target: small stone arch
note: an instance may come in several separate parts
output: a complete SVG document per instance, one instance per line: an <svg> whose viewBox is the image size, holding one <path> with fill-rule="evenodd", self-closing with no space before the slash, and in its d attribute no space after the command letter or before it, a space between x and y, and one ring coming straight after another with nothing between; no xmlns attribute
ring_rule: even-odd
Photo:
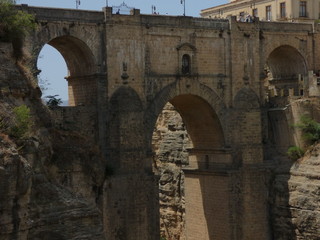
<svg viewBox="0 0 320 240"><path fill-rule="evenodd" d="M115 111L114 107L117 107L116 111L123 112L138 111L142 111L143 107L142 101L141 100L137 92L132 88L128 86L121 86L113 93L111 97L109 102L110 106L110 111L111 113Z"/></svg>
<svg viewBox="0 0 320 240"><path fill-rule="evenodd" d="M196 65L196 47L191 44L186 42L179 45L176 48L178 52L179 60L179 74L186 75L194 74L197 72Z"/></svg>
<svg viewBox="0 0 320 240"><path fill-rule="evenodd" d="M214 129L216 136L208 139L207 144L203 144L203 148L209 148L208 144L212 143L211 147L219 148L225 145L224 131L225 127L223 119L224 119L224 112L225 106L222 100L213 90L202 84L197 82L190 83L191 86L185 84L183 80L174 83L166 87L159 92L147 108L145 116L145 120L147 132L147 137L149 144L156 121L158 116L167 102L169 102L174 105L177 110L185 121L189 133L190 130L190 137L192 138L193 144L199 146L202 138L193 133L191 124L197 125L204 132L204 127L210 127L211 129L207 129L207 133ZM200 122L205 118L209 121L204 124ZM204 114L202 118L200 114Z"/></svg>
<svg viewBox="0 0 320 240"><path fill-rule="evenodd" d="M97 76L97 71L95 58L91 50L87 44L83 41L76 37L68 35L63 35L51 39L48 41L41 44L41 47L38 47L37 52L38 56L45 43L53 47L60 52L66 63L68 70L68 76L65 77L68 82L68 88L69 104L70 106L85 105L92 105L96 103L97 83L96 84Z"/></svg>
<svg viewBox="0 0 320 240"><path fill-rule="evenodd" d="M190 74L191 72L191 60L190 55L186 54L185 53L182 57L182 67L181 65L182 69L181 70L182 74Z"/></svg>
<svg viewBox="0 0 320 240"><path fill-rule="evenodd" d="M237 153L234 160L237 164L258 163L263 161L262 146L261 147L262 141L261 110L260 105L259 98L253 90L247 86L245 86L237 92L234 98L234 108L230 116L232 119L233 124L229 127L233 135L233 141L238 144L237 149Z"/></svg>
<svg viewBox="0 0 320 240"><path fill-rule="evenodd" d="M143 149L144 143L143 132L144 134L143 121L143 105L139 96L135 90L128 86L122 86L116 90L111 97L109 103L109 107L107 123L108 135L107 140L107 144L109 164L115 169L122 171L140 170L143 169L143 161L141 161L141 156L134 158L133 156L121 157L119 155L120 151L124 152L129 150L129 152L133 149ZM132 161L120 162L120 160L126 159L132 157L133 157Z"/></svg>
<svg viewBox="0 0 320 240"><path fill-rule="evenodd" d="M248 87L244 87L238 91L234 98L234 104L235 108L242 109L257 109L261 106L260 105L259 99L257 95L251 88Z"/></svg>

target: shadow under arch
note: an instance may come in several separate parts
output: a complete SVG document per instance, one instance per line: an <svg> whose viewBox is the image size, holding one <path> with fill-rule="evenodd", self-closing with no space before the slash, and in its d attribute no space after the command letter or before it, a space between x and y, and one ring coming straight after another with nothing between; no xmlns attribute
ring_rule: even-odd
<svg viewBox="0 0 320 240"><path fill-rule="evenodd" d="M193 147L189 152L189 165L183 169L185 176L186 227L185 232L187 239L204 239L208 240L215 239L230 239L232 228L229 218L232 210L229 204L230 198L228 191L231 180L225 168L232 164L232 158L230 152L225 148L226 144L226 140L224 134L224 114L225 106L221 98L212 90L206 86L196 82L190 83L189 87L181 80L164 88L155 98L153 102L148 107L145 119L147 124L148 136L149 142L151 138L149 131L153 131L154 125L159 114L166 103L170 102L180 114L186 126L189 135L192 141Z"/></svg>
<svg viewBox="0 0 320 240"><path fill-rule="evenodd" d="M301 53L295 48L289 45L283 45L279 47L278 47L271 52L266 62L270 69L274 77L279 77L290 76L294 74L306 74L307 70L307 65L305 60Z"/></svg>
<svg viewBox="0 0 320 240"><path fill-rule="evenodd" d="M278 96L299 95L303 95L303 81L307 76L308 70L306 61L302 54L295 48L289 45L282 45L273 50L269 55L266 61L265 65L265 69L267 77L265 81L265 87L269 88L267 89L269 97ZM293 89L293 93L289 93L289 89Z"/></svg>
<svg viewBox="0 0 320 240"><path fill-rule="evenodd" d="M195 108L196 105L201 106L201 110L205 112L208 118L214 126L216 126L219 132L219 135L222 139L224 145L226 141L224 138L223 134L225 127L224 122L218 119L224 118L224 111L226 107L221 98L210 88L198 82L191 83L191 86L181 80L167 86L158 93L153 100L147 107L144 119L147 132L146 136L149 149L151 149L151 141L154 128L158 117L166 103L170 102L173 104L183 118L194 120L194 123L198 122L197 117L191 111L196 111L200 112L200 109ZM200 137L195 136L194 135L192 141L196 140L194 145ZM189 132L190 125L188 128L189 123L185 123ZM216 140L212 140L213 144L218 142ZM193 106L194 107L188 106L187 102ZM197 144L198 147L201 144Z"/></svg>
<svg viewBox="0 0 320 240"><path fill-rule="evenodd" d="M68 82L68 88L69 104L70 106L85 105L91 105L96 103L97 86L95 73L97 72L96 66L96 62L93 54L91 50L87 44L81 40L75 37L68 35L59 36L52 39L45 43L53 47L60 52L66 63L68 70L68 76L65 77Z"/></svg>
<svg viewBox="0 0 320 240"><path fill-rule="evenodd" d="M154 198L156 189L154 177L150 169L145 166L147 160L144 134L145 132L143 121L144 111L142 102L137 92L132 88L128 86L120 86L112 95L109 101L109 107L107 123L107 163L113 171L112 175L108 177L105 198L105 204L104 223L108 230L106 233L108 239L143 239L160 230L154 230L156 224L159 220L156 215L153 204L157 205L156 198ZM150 235L145 235L148 230Z"/></svg>
<svg viewBox="0 0 320 240"><path fill-rule="evenodd" d="M191 139L194 149L201 149L205 150L215 148L220 148L224 146L225 142L223 133L220 121L217 115L208 103L202 98L198 96L190 94L183 94L173 98L169 101L175 108L180 114L186 125L186 128Z"/></svg>
<svg viewBox="0 0 320 240"><path fill-rule="evenodd" d="M125 151L142 150L144 145L144 139L141 133L143 130L143 104L138 94L133 88L126 86L122 86L116 90L111 97L109 103L109 115L107 127L108 131L107 147L110 163L113 168L121 171L134 170L130 166L130 164L139 170L139 166L144 163L131 161L130 163L120 163L120 152ZM137 159L141 160L141 156Z"/></svg>

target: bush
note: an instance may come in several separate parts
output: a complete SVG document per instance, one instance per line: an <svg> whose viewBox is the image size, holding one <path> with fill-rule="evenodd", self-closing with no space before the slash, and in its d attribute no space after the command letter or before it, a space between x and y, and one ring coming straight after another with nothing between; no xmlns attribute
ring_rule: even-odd
<svg viewBox="0 0 320 240"><path fill-rule="evenodd" d="M304 155L304 151L299 147L297 146L293 146L289 148L287 152L288 157L293 160L296 160L300 158Z"/></svg>
<svg viewBox="0 0 320 240"><path fill-rule="evenodd" d="M34 29L35 29L36 25L34 16L25 12L16 9L14 5L16 1L12 0L0 0L0 34L1 40L5 41L9 41L13 42L26 36L27 33Z"/></svg>
<svg viewBox="0 0 320 240"><path fill-rule="evenodd" d="M320 140L320 123L319 123L313 119L307 116L302 116L299 123L295 125L297 127L301 129L303 134L302 137L311 144L312 144Z"/></svg>
<svg viewBox="0 0 320 240"><path fill-rule="evenodd" d="M9 133L10 135L19 139L26 137L29 131L32 126L31 118L30 114L30 110L26 105L22 105L18 107L16 107L13 109L14 115L14 122L13 126L10 127L10 131Z"/></svg>

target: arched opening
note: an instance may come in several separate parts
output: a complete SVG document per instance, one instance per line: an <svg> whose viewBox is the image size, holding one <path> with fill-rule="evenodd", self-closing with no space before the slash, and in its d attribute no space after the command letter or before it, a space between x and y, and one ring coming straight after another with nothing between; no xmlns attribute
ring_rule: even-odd
<svg viewBox="0 0 320 240"><path fill-rule="evenodd" d="M220 172L222 166L230 164L231 156L224 147L225 143L223 132L219 118L208 102L198 96L189 94L183 94L173 98L167 103L158 117L153 134L152 145L155 154L154 167L155 174L159 176L160 233L166 239L228 239L228 233L231 227L229 223L228 189L229 179Z"/></svg>
<svg viewBox="0 0 320 240"><path fill-rule="evenodd" d="M184 54L182 57L182 63L181 70L182 74L190 74L191 72L191 59L189 55L188 54Z"/></svg>
<svg viewBox="0 0 320 240"><path fill-rule="evenodd" d="M67 81L68 89L68 106L87 105L93 105L96 101L96 91L95 70L94 57L91 51L87 45L82 41L74 37L70 36L61 36L63 37L58 37L51 40L47 43L49 45L55 49L60 53L64 60L67 66L68 71L68 76L65 76ZM60 70L56 68L56 62L52 66L48 66L51 70L50 69L52 76L50 77L56 78L56 73L60 71ZM61 93L61 89L57 89L57 94ZM59 62L62 61L60 57ZM66 86L61 86L62 88ZM41 53L40 58L41 60Z"/></svg>
<svg viewBox="0 0 320 240"><path fill-rule="evenodd" d="M264 85L265 87L267 101L274 97L279 97L296 96L303 95L305 88L307 80L307 68L305 60L298 50L290 46L286 45L285 46L281 46L272 51L269 56L266 63L265 68L266 77Z"/></svg>
<svg viewBox="0 0 320 240"><path fill-rule="evenodd" d="M68 74L68 69L64 59L62 55L54 48L47 44L42 48L42 49L39 55L37 63L37 68L41 71L38 77L38 83L43 95L42 94L43 101L49 101L53 97L62 101L58 104L62 106L68 105L68 84L65 78Z"/></svg>

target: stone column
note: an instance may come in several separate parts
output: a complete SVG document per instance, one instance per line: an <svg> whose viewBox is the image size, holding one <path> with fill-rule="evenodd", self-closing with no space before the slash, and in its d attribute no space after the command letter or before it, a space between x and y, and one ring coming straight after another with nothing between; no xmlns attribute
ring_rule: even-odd
<svg viewBox="0 0 320 240"><path fill-rule="evenodd" d="M159 220L158 193L156 186L157 184L152 169L152 160L148 153L148 147L146 143L143 106L137 93L130 87L126 86L121 86L113 95L110 100L109 106L108 119L107 164L112 171L107 178L104 189L104 219L107 239L140 240L159 240Z"/></svg>

